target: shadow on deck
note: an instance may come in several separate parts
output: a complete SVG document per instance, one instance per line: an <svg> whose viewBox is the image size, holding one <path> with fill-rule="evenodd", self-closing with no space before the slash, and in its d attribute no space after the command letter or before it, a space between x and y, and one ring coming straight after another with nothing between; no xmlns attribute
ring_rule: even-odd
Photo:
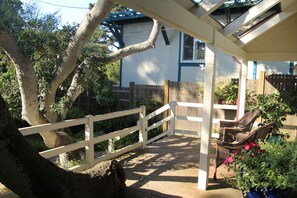
<svg viewBox="0 0 297 198"><path fill-rule="evenodd" d="M128 197L134 198L155 198L159 197L178 198L182 197L189 198L206 197L204 198L231 197L238 198L242 197L241 191L232 188L224 182L221 172L227 174L227 173L223 166L219 167L217 176L219 176L217 180L209 179L209 186L207 191L202 191L197 189L198 176L199 160L200 139L188 137L176 136L170 136L149 145L144 149L139 149L123 156L119 160L123 164L127 177L126 184L128 188ZM210 177L212 177L213 171L213 162L215 151L215 146L213 143L211 153L211 158Z"/></svg>

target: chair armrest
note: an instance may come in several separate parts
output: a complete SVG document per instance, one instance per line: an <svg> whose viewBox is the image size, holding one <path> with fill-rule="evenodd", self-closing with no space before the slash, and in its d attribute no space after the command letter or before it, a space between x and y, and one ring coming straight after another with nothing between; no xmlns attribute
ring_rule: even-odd
<svg viewBox="0 0 297 198"><path fill-rule="evenodd" d="M225 121L221 120L220 123L220 127L232 127L237 125L237 122L235 121Z"/></svg>
<svg viewBox="0 0 297 198"><path fill-rule="evenodd" d="M225 147L232 147L232 148L237 146L238 144L238 142L236 141L231 142L227 142L220 140L215 140L214 142L220 146Z"/></svg>

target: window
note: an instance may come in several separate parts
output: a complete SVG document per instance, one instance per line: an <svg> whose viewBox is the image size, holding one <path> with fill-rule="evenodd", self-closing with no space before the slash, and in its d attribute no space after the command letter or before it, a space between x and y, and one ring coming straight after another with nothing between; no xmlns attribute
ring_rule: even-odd
<svg viewBox="0 0 297 198"><path fill-rule="evenodd" d="M190 36L186 34L181 34L183 35L182 44L182 61L200 62L204 62L205 50L205 43L202 42L197 39Z"/></svg>

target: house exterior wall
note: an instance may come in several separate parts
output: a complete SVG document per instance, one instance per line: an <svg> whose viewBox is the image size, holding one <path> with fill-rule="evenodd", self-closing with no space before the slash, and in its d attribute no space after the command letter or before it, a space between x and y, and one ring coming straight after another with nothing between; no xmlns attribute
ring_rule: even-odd
<svg viewBox="0 0 297 198"><path fill-rule="evenodd" d="M128 87L130 82L135 82L136 84L163 85L164 80L187 82L204 82L204 65L190 62L183 62L181 59L181 44L182 46L181 38L182 34L178 31L169 27L165 27L169 40L170 44L166 47L164 39L161 33L159 35L156 43L156 47L143 52L131 55L122 59L121 70L121 87ZM217 55L217 59L216 82L221 81L225 79L238 78L240 68L238 63L228 54L218 49ZM123 39L126 46L144 41L149 37L153 23L151 22L143 22L141 23L125 24L123 31ZM285 74L289 74L290 62L257 62L249 61L248 66L248 79L257 79L260 71L265 71L269 73Z"/></svg>
<svg viewBox="0 0 297 198"><path fill-rule="evenodd" d="M170 42L170 46L166 46L162 34L160 33L157 40L156 47L152 49L126 57L122 60L121 79L121 86L126 87L129 85L129 82L134 82L138 84L160 85L164 83L164 80L168 80L177 81L178 72L179 42L179 32L173 29L166 27L166 31ZM123 36L124 36L123 41L124 40L126 46L147 40L151 31L153 23L151 22L146 22L142 23L124 25Z"/></svg>

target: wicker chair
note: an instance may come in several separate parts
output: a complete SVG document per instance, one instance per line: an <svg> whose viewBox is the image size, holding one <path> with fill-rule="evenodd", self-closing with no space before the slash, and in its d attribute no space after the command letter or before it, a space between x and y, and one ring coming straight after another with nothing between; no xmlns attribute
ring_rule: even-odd
<svg viewBox="0 0 297 198"><path fill-rule="evenodd" d="M239 133L251 131L251 130L256 119L260 116L261 112L259 109L255 109L255 110L247 112L242 118L237 121L220 121L220 127L219 132L220 130L220 135L219 139L221 139L224 141L232 141L236 140L236 134Z"/></svg>
<svg viewBox="0 0 297 198"><path fill-rule="evenodd" d="M232 142L227 142L220 140L216 140L216 154L215 163L214 165L215 169L213 179L216 179L217 168L225 161L226 157L228 157L230 153L231 152L238 149L242 149L245 144L249 142L253 142L261 140L265 140L272 131L274 127L275 129L276 123L272 122L272 123L267 124L260 127L251 132L247 132L239 133L237 135L237 140Z"/></svg>

